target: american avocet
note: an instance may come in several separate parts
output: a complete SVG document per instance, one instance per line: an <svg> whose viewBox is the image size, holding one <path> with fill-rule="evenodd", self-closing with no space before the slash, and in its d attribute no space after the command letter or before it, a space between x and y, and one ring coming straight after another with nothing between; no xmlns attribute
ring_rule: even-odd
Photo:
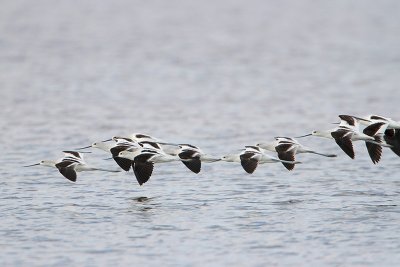
<svg viewBox="0 0 400 267"><path fill-rule="evenodd" d="M119 152L118 157L126 158L133 162L132 167L135 175L140 186L141 185L147 182L151 176L155 163L163 163L175 161L181 161L182 159L176 156L172 156L165 153L159 150L146 148L139 149L135 149L134 151L126 150Z"/></svg>
<svg viewBox="0 0 400 267"><path fill-rule="evenodd" d="M130 149L141 148L141 145L137 143L130 139L122 137L114 137L112 138L115 142L115 143L100 141L102 142L96 142L89 146L76 149L79 150L89 148L97 148L104 151L111 153L114 160L118 165L119 167L128 172L132 164L131 160L119 157L118 156L119 152Z"/></svg>
<svg viewBox="0 0 400 267"><path fill-rule="evenodd" d="M363 141L376 145L374 146L369 146L368 149L371 158L374 163L378 162L380 158L381 154L381 147L379 146L385 145L380 142L378 137L376 137L372 134L377 132L380 128L384 126L382 123L376 123L372 124L365 128L363 132L359 132L359 120L364 120L359 118L346 115L338 115L341 120L338 127L330 130L320 131L314 131L310 134L297 137L300 138L307 136L315 136L327 138L334 139L338 145L350 158L354 159L355 157L352 141Z"/></svg>
<svg viewBox="0 0 400 267"><path fill-rule="evenodd" d="M88 171L99 171L116 172L120 172L118 171L110 170L98 168L91 167L86 164L81 153L74 151L63 151L65 155L62 159L55 161L47 160L43 160L39 163L25 166L23 167L28 167L40 165L50 167L57 168L61 174L71 182L76 182L77 176L77 172Z"/></svg>
<svg viewBox="0 0 400 267"><path fill-rule="evenodd" d="M391 146L391 150L397 155L400 156L400 122L387 117L380 116L376 115L369 115L365 117L365 119L370 121L370 123L360 122L362 124L367 126L372 123L380 122L384 122L387 123L387 127L384 133L383 137L386 143Z"/></svg>
<svg viewBox="0 0 400 267"><path fill-rule="evenodd" d="M275 137L275 141L268 143L260 143L256 144L257 147L274 152L277 152L279 159L289 161L295 161L295 155L301 153L310 153L322 156L329 157L338 157L334 154L326 154L318 152L306 147L299 143L296 139L288 137ZM292 170L295 166L295 164L282 162L282 163L288 170Z"/></svg>
<svg viewBox="0 0 400 267"><path fill-rule="evenodd" d="M297 161L293 161L283 160L276 158L264 153L259 147L255 146L247 146L238 154L232 154L224 156L220 159L223 161L230 162L240 162L244 170L248 173L253 173L259 164L270 163L279 163L277 162L292 164L297 164L302 162Z"/></svg>
<svg viewBox="0 0 400 267"><path fill-rule="evenodd" d="M368 153L373 163L375 164L379 162L381 158L382 152L382 146L387 147L392 147L391 145L386 143L384 139L384 134L386 130L389 125L389 121L381 120L374 119L374 116L370 116L373 120L366 118L361 118L349 115L341 115L341 120L342 118L341 124L347 124L357 131L359 131L359 125L362 124L368 126L363 129L362 133L374 138L374 141L370 140L364 140L367 148Z"/></svg>
<svg viewBox="0 0 400 267"><path fill-rule="evenodd" d="M209 162L207 163L215 162L220 160L222 159L203 153L202 150L198 147L193 145L187 144L179 144L180 150L178 154L178 156L182 159L182 163L193 172L198 174L201 170L201 163L204 162Z"/></svg>

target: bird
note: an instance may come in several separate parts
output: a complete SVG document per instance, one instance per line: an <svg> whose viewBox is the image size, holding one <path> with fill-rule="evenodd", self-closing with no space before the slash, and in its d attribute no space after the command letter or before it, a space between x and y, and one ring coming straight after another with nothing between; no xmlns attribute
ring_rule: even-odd
<svg viewBox="0 0 400 267"><path fill-rule="evenodd" d="M143 146L139 144L131 139L122 137L118 137L116 136L111 139L116 142L113 143L105 141L96 142L89 146L83 147L77 149L75 150L80 150L90 148L97 148L104 151L111 153L112 157L117 164L121 168L125 171L129 171L131 167L132 163L132 161L124 158L118 157L119 152L124 150L131 149L131 150L135 148L139 149L139 148Z"/></svg>
<svg viewBox="0 0 400 267"><path fill-rule="evenodd" d="M360 140L377 145L375 146L367 146L369 154L373 163L379 162L381 155L381 146L386 144L381 143L374 135L381 127L385 127L383 123L375 123L368 126L361 133L359 130L359 121L363 119L346 115L339 115L340 120L339 126L333 129L322 131L318 131L316 130L309 134L296 137L299 138L310 136L315 136L327 138L334 139L337 144L351 159L355 159L355 154L352 142Z"/></svg>
<svg viewBox="0 0 400 267"><path fill-rule="evenodd" d="M277 152L279 159L289 161L295 161L295 155L301 153L310 153L322 156L329 157L337 157L337 154L326 154L318 152L306 147L299 143L296 139L288 137L275 137L275 141L268 143L260 143L256 144L257 147L274 152ZM283 162L281 163L289 170L294 170L295 164Z"/></svg>
<svg viewBox="0 0 400 267"><path fill-rule="evenodd" d="M189 144L179 144L180 152L179 150L178 156L182 159L182 163L193 172L197 174L201 171L201 165L202 161L205 162L210 162L208 163L215 162L221 160L221 159L204 153L199 147Z"/></svg>
<svg viewBox="0 0 400 267"><path fill-rule="evenodd" d="M242 167L247 173L252 174L255 170L259 164L270 163L279 163L277 162L292 164L297 164L302 162L296 161L283 160L276 158L264 153L260 147L254 146L245 146L245 148L241 150L241 152L237 154L224 155L221 159L222 161L231 162L240 162Z"/></svg>
<svg viewBox="0 0 400 267"><path fill-rule="evenodd" d="M387 117L380 116L376 115L369 115L364 117L365 120L369 120L367 122L363 121L360 121L360 123L366 126L367 126L372 123L380 122L384 122L387 123L387 127L385 131L384 130L383 138L386 143L391 146L390 148L396 155L400 157L400 122Z"/></svg>
<svg viewBox="0 0 400 267"><path fill-rule="evenodd" d="M63 151L64 157L56 161L48 160L43 160L38 163L24 166L27 167L38 166L38 165L50 167L57 168L61 174L71 182L76 182L77 178L77 172L88 171L99 171L116 172L120 172L118 171L110 170L98 168L91 167L86 164L81 153L74 151Z"/></svg>
<svg viewBox="0 0 400 267"><path fill-rule="evenodd" d="M162 152L161 150L152 149L148 148L141 148L139 149L130 150L130 149L119 152L118 157L124 158L128 159L132 161L132 168L139 185L142 185L148 181L152 174L155 163L163 163L183 160L177 156L172 156Z"/></svg>

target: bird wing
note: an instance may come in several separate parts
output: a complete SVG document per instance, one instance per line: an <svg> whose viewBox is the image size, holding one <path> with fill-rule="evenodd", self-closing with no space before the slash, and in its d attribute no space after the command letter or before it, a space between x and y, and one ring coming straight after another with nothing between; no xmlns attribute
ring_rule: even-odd
<svg viewBox="0 0 400 267"><path fill-rule="evenodd" d="M351 139L352 133L350 130L341 128L334 131L331 134L331 135L339 146L350 158L354 159L355 155L352 142Z"/></svg>
<svg viewBox="0 0 400 267"><path fill-rule="evenodd" d="M278 154L278 158L282 160L289 161L295 161L295 158L296 150L293 144L284 143L279 145L276 148L276 150ZM289 171L294 169L295 165L296 164L286 163L282 162L282 163Z"/></svg>
<svg viewBox="0 0 400 267"><path fill-rule="evenodd" d="M64 157L70 157L77 158L83 160L83 157L81 153L74 151L63 151L64 155L65 153Z"/></svg>
<svg viewBox="0 0 400 267"><path fill-rule="evenodd" d="M135 157L132 165L134 172L134 173L139 184L140 185L141 185L147 182L151 176L153 171L154 166L153 162L148 161L155 155L151 153L144 153Z"/></svg>
<svg viewBox="0 0 400 267"><path fill-rule="evenodd" d="M257 157L262 155L257 155L257 153L251 152L241 153L240 158L241 164L243 168L246 172L250 174L254 172L257 167L259 162L259 157Z"/></svg>
<svg viewBox="0 0 400 267"><path fill-rule="evenodd" d="M341 120L339 125L342 126L349 126L356 129L359 129L359 124L356 119L352 116L348 115L339 115L340 120Z"/></svg>
<svg viewBox="0 0 400 267"><path fill-rule="evenodd" d="M179 158L183 159L182 162L185 166L193 172L195 173L199 173L201 170L201 163L200 154L197 152L199 151L186 149L184 150L183 150L178 154Z"/></svg>
<svg viewBox="0 0 400 267"><path fill-rule="evenodd" d="M118 165L120 167L125 171L129 171L131 166L132 166L133 161L129 159L118 157L113 157L114 160Z"/></svg>
<svg viewBox="0 0 400 267"><path fill-rule="evenodd" d="M72 161L66 160L65 160L55 164L55 166L64 177L73 182L76 182L77 176L77 174L74 168L77 163Z"/></svg>
<svg viewBox="0 0 400 267"><path fill-rule="evenodd" d="M375 164L379 162L381 158L382 152L382 146L380 146L380 145L368 142L365 142L367 149L369 155L373 163ZM381 138L379 137L377 136L377 138Z"/></svg>
<svg viewBox="0 0 400 267"><path fill-rule="evenodd" d="M388 144L392 146L391 149L394 153L400 157L400 130L398 129L387 129L385 132L384 139L386 142Z"/></svg>
<svg viewBox="0 0 400 267"><path fill-rule="evenodd" d="M383 122L375 122L377 123L373 123L366 127L363 131L363 133L367 135L372 137L379 133L383 134L385 131L388 125L387 123Z"/></svg>

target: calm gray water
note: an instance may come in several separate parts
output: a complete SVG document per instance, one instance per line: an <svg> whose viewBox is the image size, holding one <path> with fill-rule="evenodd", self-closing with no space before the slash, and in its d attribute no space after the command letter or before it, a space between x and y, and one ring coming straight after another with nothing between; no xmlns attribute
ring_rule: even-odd
<svg viewBox="0 0 400 267"><path fill-rule="evenodd" d="M293 136L307 133L315 129L330 129L338 114L366 115L374 112L400 120L400 2L396 0L380 1L312 1L237 1L98 1L2 0L0 11L0 164L0 266L341 266L398 266L400 262L400 159L388 150L384 151L382 162L375 166L370 161L363 143L355 144L356 160L349 159L332 141L315 138L303 139L304 144L340 156L334 160L305 154L298 157L303 163L290 173L280 164L261 165L253 175L247 175L239 164L219 163L205 165L199 175L192 174L180 163L159 165L148 183L140 187L131 173L80 173L76 184L69 183L56 170L48 168L20 168L43 159L58 159L63 150L85 145L119 134L142 132L174 142L186 142L198 145L207 152L219 155L280 135ZM107 155L98 150L85 158L91 165L114 168L113 162L103 160Z"/></svg>

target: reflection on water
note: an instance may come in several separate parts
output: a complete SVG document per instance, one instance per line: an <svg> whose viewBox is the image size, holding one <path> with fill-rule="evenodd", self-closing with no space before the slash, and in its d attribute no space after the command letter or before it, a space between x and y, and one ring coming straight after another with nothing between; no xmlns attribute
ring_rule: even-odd
<svg viewBox="0 0 400 267"><path fill-rule="evenodd" d="M400 244L396 233L400 233L399 180L396 174L400 161L390 150L384 148L382 161L377 166L371 163L363 143L355 143L356 159L351 161L332 141L313 138L302 139L305 145L340 156L330 159L309 155L299 155L300 164L290 173L280 164L263 164L250 176L239 165L220 162L204 165L200 174L190 173L181 162L156 165L151 180L139 187L132 173L80 173L76 184L69 183L54 169L20 167L44 159L55 159L61 156L60 151L80 147L118 135L135 132L145 132L172 142L197 144L206 152L220 156L235 151L244 145L268 140L274 136L297 136L315 129L330 129L338 114L364 115L374 113L400 119L398 111L400 68L399 1L314 1L310 0L288 1L126 1L42 1L3 1L0 11L0 126L1 133L0 178L0 266L131 266L266 266L396 266L400 261ZM94 150L85 157L90 165L107 168L115 167L102 151Z"/></svg>

